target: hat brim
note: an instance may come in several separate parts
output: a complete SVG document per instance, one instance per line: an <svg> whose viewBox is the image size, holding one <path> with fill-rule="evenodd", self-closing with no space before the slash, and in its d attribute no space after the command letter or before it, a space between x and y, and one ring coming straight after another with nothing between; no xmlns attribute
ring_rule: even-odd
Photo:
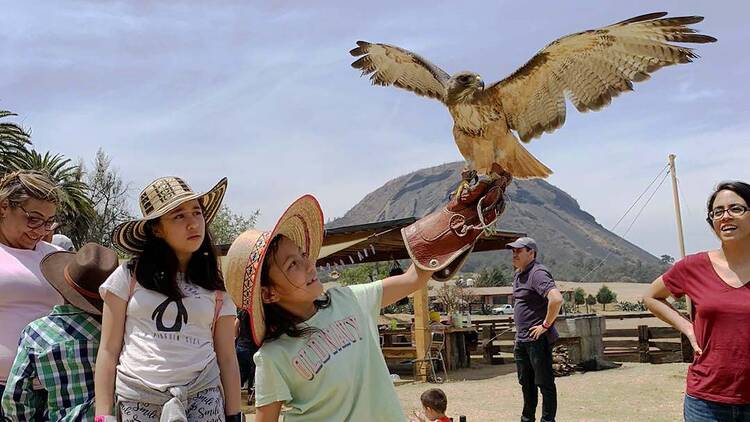
<svg viewBox="0 0 750 422"><path fill-rule="evenodd" d="M240 308L248 311L251 333L255 343L260 346L265 338L266 326L261 295L260 274L270 241L280 234L290 239L312 259L317 260L322 245L324 234L323 214L319 202L311 195L304 195L292 203L282 215L271 231L263 232L252 229L245 232L234 241L228 252L228 267L225 285L235 304Z"/></svg>
<svg viewBox="0 0 750 422"><path fill-rule="evenodd" d="M89 299L85 297L65 281L64 270L68 263L75 259L75 253L67 251L59 251L51 253L44 257L40 264L41 271L48 283L59 292L64 299L72 305L92 315L101 315L103 307L103 300Z"/></svg>
<svg viewBox="0 0 750 422"><path fill-rule="evenodd" d="M220 209L227 187L227 178L222 178L215 186L206 193L189 195L181 198L177 201L144 218L123 223L116 227L112 233L112 244L120 251L130 255L139 255L143 250L147 237L145 226L148 221L156 219L170 212L186 202L197 199L203 208L204 218L207 226L209 225Z"/></svg>

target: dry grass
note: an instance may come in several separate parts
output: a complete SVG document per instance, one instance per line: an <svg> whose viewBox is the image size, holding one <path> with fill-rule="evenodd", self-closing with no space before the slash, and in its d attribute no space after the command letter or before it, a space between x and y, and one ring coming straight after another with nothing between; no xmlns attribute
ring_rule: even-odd
<svg viewBox="0 0 750 422"><path fill-rule="evenodd" d="M606 371L585 373L557 379L558 401L558 411L557 420L587 422L682 421L682 404L687 364L652 365L648 364L626 363L620 368ZM441 385L420 383L407 384L395 387L405 412L420 408L419 397L424 390L437 387L443 389L448 397L448 416L466 415L468 422L503 421L519 421L522 404L522 398L515 371L515 365L475 365L471 368L453 372L449 381ZM250 421L254 420L252 415L248 415Z"/></svg>
<svg viewBox="0 0 750 422"><path fill-rule="evenodd" d="M577 288L583 288L586 293L596 296L596 294L603 285L607 285L610 289L617 294L617 300L621 301L636 302L642 299L644 293L648 287L648 284L615 282L597 282L587 283L563 281L556 281L557 286L561 289L569 290L573 290Z"/></svg>
<svg viewBox="0 0 750 422"><path fill-rule="evenodd" d="M558 421L682 421L682 402L687 364L656 365L627 363L618 369L574 375L557 379L558 399ZM426 389L436 387L443 389L449 398L449 416L466 415L469 422L486 421L519 421L522 404L522 398L513 364L491 367L482 366L457 372L452 375L465 380L440 385L428 384L412 384L396 387L404 409L408 412L419 407L419 396Z"/></svg>

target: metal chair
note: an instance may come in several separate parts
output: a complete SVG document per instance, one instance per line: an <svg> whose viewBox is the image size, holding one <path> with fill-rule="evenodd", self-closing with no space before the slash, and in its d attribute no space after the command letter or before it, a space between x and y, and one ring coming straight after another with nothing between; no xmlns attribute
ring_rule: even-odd
<svg viewBox="0 0 750 422"><path fill-rule="evenodd" d="M443 357L443 352L445 345L445 335L443 332L433 331L431 334L431 338L426 351L424 359L416 359L411 361L414 365L415 372L419 372L419 368L427 369L426 364L429 368L429 376L431 374L432 382L439 383L443 383L447 378L447 369ZM444 375L442 378L437 376L435 369L435 362L439 362L441 363Z"/></svg>

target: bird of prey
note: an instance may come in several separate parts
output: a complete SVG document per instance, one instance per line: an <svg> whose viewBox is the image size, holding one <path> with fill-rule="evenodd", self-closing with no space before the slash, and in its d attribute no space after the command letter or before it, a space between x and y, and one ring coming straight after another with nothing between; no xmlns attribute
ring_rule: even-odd
<svg viewBox="0 0 750 422"><path fill-rule="evenodd" d="M553 172L528 152L519 141L526 142L563 126L566 115L566 98L581 112L601 109L622 92L632 91L632 83L648 79L650 74L663 67L680 63L687 63L698 57L691 48L674 45L669 43L707 43L717 41L713 37L699 34L690 25L703 21L701 16L666 17L666 11L634 17L599 29L576 33L560 38L546 46L525 64L507 77L486 87L481 77L476 73L464 71L451 75L417 54L396 46L359 41L349 54L359 58L351 65L369 77L373 84L385 86L393 85L442 102L448 109L454 121L453 133L455 141L466 162L466 173L491 177L506 171L516 178L545 178Z"/></svg>

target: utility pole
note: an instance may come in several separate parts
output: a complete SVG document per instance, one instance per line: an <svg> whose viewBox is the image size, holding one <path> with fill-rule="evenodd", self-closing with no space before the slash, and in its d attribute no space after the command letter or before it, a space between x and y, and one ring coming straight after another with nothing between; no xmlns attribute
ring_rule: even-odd
<svg viewBox="0 0 750 422"><path fill-rule="evenodd" d="M677 181L675 161L676 155L671 153L668 157L670 173L671 174L674 203L676 223L678 240L680 251L680 258L684 258L686 254L685 249L683 230L681 214L681 211ZM690 298L686 295L686 305L689 317L692 321L692 306Z"/></svg>
<svg viewBox="0 0 750 422"><path fill-rule="evenodd" d="M680 257L684 258L686 254L685 249L681 213L676 173L675 158L676 158L675 154L671 154L668 156L669 160L669 165L672 182L672 187L674 200L675 214L679 248L680 248Z"/></svg>

